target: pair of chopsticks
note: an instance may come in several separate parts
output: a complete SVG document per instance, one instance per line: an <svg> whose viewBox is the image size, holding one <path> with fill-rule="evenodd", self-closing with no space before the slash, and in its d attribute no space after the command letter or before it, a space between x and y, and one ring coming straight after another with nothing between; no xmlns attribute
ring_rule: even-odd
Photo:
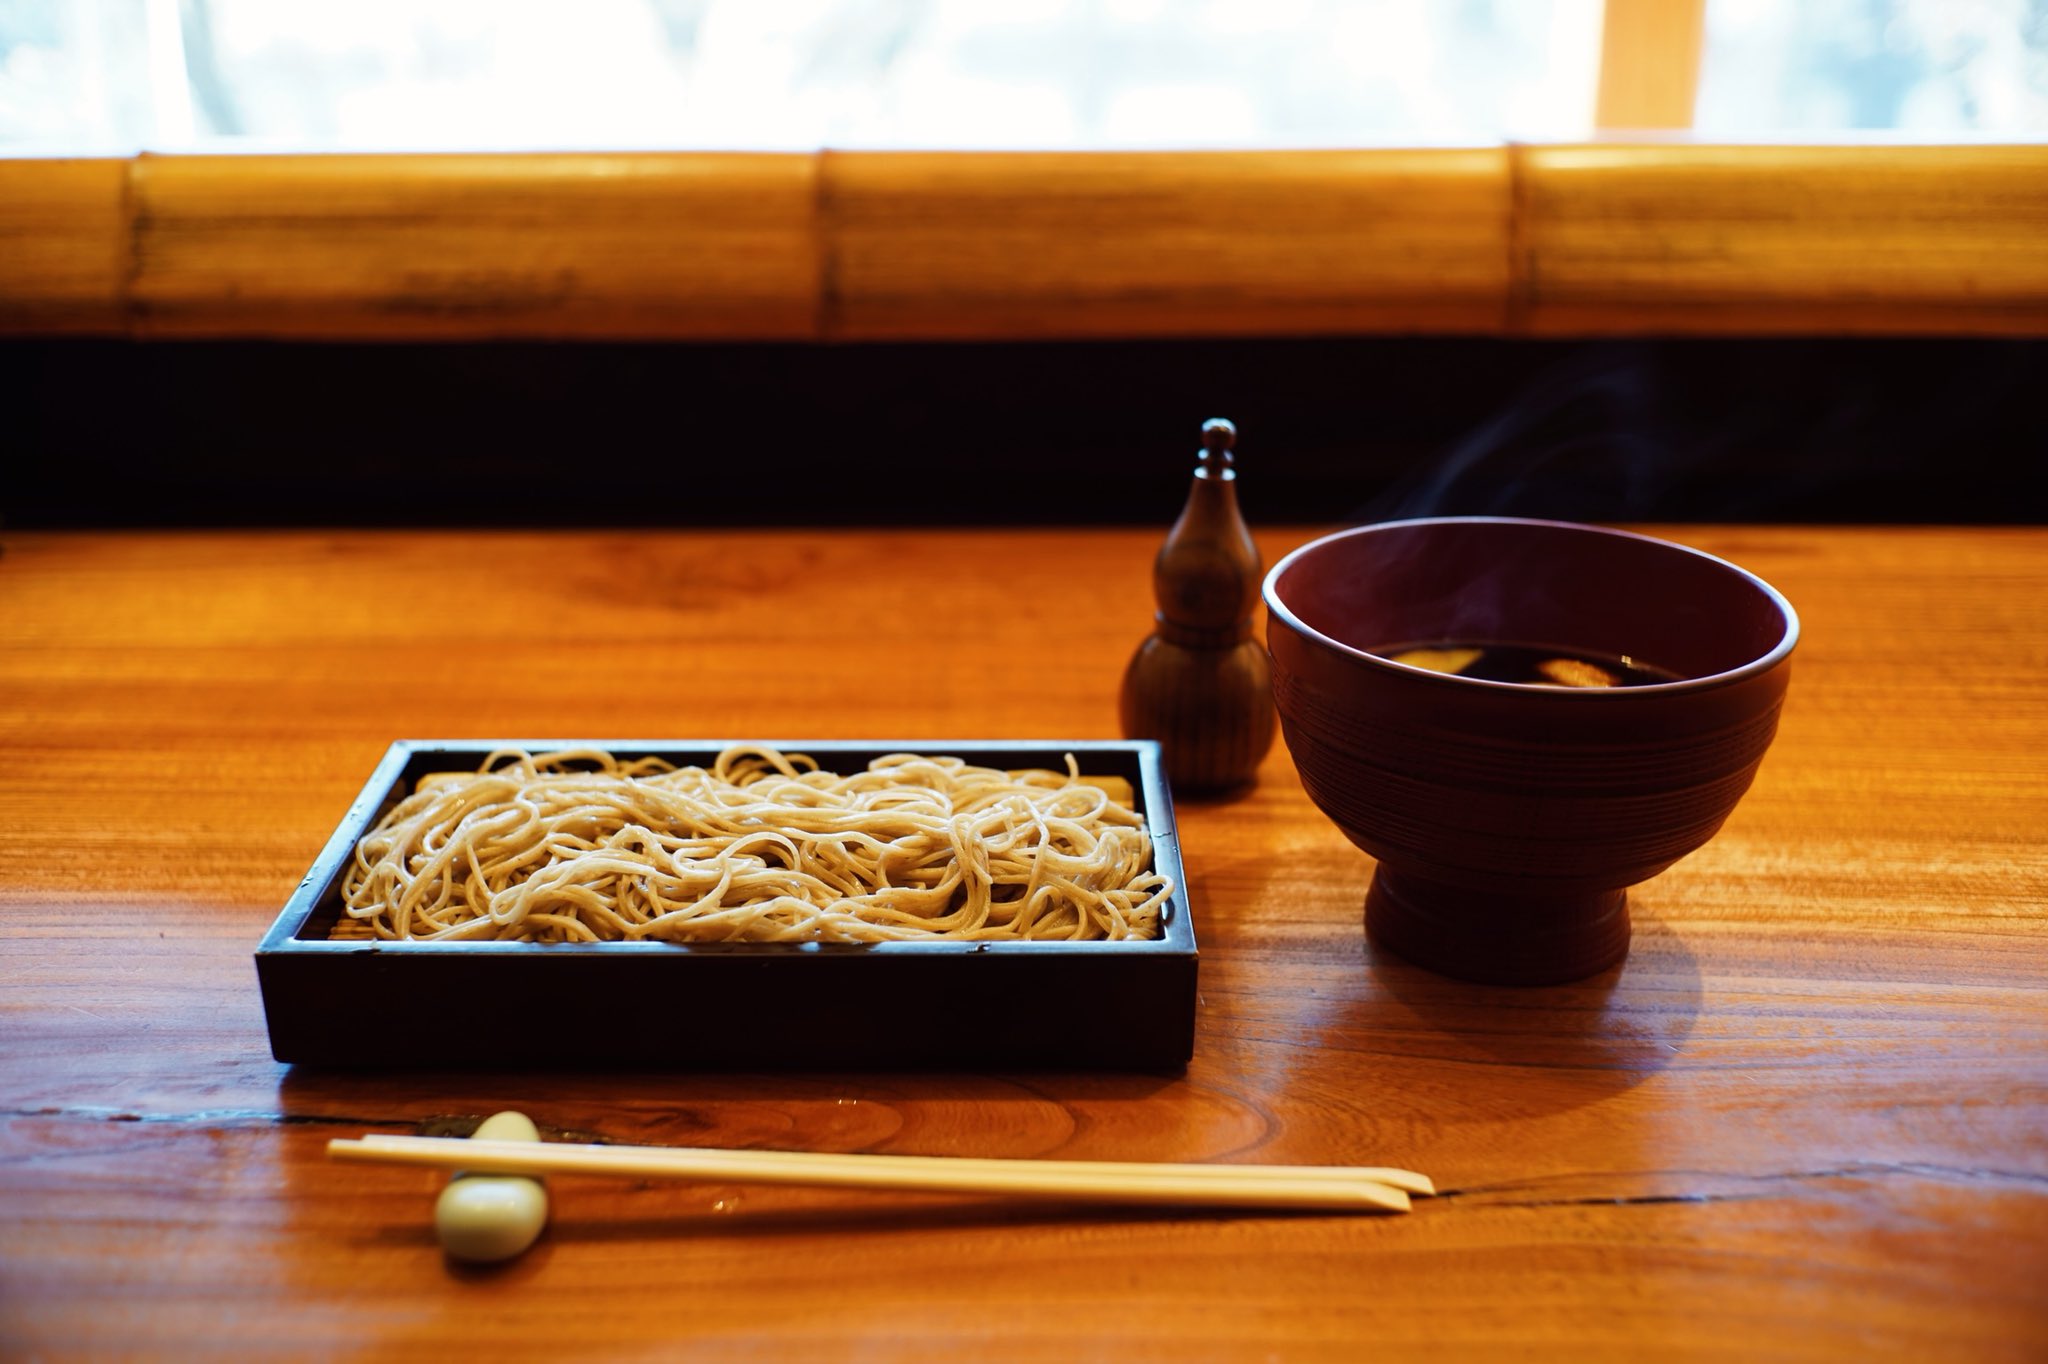
<svg viewBox="0 0 2048 1364"><path fill-rule="evenodd" d="M331 1139L328 1154L337 1160L415 1165L478 1173L537 1176L573 1175L751 1182L772 1184L1027 1196L1107 1203L1404 1212L1410 1209L1410 1195L1432 1195L1435 1187L1426 1175L1394 1168L1160 1163L934 1157L478 1140L373 1134L357 1140Z"/></svg>

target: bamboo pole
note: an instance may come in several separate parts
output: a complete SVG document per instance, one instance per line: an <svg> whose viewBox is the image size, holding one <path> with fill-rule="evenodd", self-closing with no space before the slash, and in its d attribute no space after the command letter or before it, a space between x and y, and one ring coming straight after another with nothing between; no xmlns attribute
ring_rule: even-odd
<svg viewBox="0 0 2048 1364"><path fill-rule="evenodd" d="M133 327L142 334L432 338L463 337L796 339L816 335L820 281L814 157L771 154L144 157L133 163Z"/></svg>
<svg viewBox="0 0 2048 1364"><path fill-rule="evenodd" d="M1498 148L1119 154L917 153L174 157L95 161L0 161L0 334L411 340L481 338L760 340L1379 335L1821 334L2048 335L2048 146L1724 146L1639 142Z"/></svg>
<svg viewBox="0 0 2048 1364"><path fill-rule="evenodd" d="M75 159L67 160L0 160L0 334L119 334L127 327L126 286L129 228L125 191L129 165L120 159Z"/></svg>

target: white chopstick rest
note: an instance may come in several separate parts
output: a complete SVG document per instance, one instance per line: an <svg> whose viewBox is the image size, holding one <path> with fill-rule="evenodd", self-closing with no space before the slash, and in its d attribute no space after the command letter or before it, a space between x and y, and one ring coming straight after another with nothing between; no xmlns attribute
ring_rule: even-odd
<svg viewBox="0 0 2048 1364"><path fill-rule="evenodd" d="M435 1228L445 1252L454 1259L482 1263L506 1261L524 1252L540 1236L548 1217L548 1197L542 1181L535 1177L458 1171L439 1195L435 1210ZM537 1126L522 1113L504 1110L489 1117L476 1129L473 1140L503 1143L539 1143Z"/></svg>
<svg viewBox="0 0 2048 1364"><path fill-rule="evenodd" d="M372 1134L359 1141L330 1140L328 1153L335 1159L411 1164L513 1175L574 1174L637 1178L741 1180L780 1184L1047 1197L1110 1203L1407 1212L1411 1195L1435 1192L1427 1175L1390 1168L1259 1166L922 1157L456 1140Z"/></svg>

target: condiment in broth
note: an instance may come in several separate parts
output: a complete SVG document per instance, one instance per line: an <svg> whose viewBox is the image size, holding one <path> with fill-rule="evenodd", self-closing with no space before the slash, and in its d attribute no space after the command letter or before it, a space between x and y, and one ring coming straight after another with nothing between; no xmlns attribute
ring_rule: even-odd
<svg viewBox="0 0 2048 1364"><path fill-rule="evenodd" d="M1681 680L1681 675L1629 655L1607 656L1541 646L1489 642L1449 641L1439 643L1398 645L1372 651L1392 661L1429 670L1482 680L1539 686L1579 688L1613 688Z"/></svg>

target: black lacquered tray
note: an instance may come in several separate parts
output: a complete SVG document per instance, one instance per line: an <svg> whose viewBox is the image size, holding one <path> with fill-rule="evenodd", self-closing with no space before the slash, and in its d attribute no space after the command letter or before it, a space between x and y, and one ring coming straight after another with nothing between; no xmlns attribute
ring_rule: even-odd
<svg viewBox="0 0 2048 1364"><path fill-rule="evenodd" d="M983 767L1064 769L1071 753L1084 774L1128 780L1152 841L1155 868L1176 884L1157 939L1113 942L927 942L763 944L392 942L329 937L342 912L339 878L358 840L426 773L476 768L497 749L602 748L621 758L655 755L677 765L708 765L732 740L403 740L392 745L259 945L254 958L274 1056L282 1062L345 1068L807 1069L1060 1068L1175 1072L1185 1066L1193 1047L1197 953L1174 817L1157 744L1151 741L768 740L783 752L807 754L831 771L852 772L891 752L948 755Z"/></svg>

